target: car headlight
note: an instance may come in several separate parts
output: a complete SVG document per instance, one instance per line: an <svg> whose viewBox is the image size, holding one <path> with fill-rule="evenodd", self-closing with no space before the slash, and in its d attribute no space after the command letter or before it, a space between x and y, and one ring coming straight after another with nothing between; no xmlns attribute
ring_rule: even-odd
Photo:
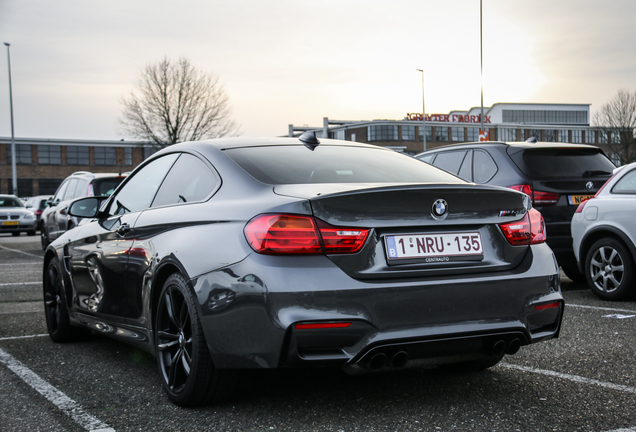
<svg viewBox="0 0 636 432"><path fill-rule="evenodd" d="M26 213L23 218L26 220L35 220L36 218L35 214L33 213Z"/></svg>

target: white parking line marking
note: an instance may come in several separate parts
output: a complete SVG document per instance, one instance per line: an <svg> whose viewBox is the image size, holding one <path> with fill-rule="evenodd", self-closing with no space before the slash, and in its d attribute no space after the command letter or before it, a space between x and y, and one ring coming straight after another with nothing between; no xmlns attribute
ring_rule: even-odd
<svg viewBox="0 0 636 432"><path fill-rule="evenodd" d="M2 249L6 250L23 254L29 256L39 258L43 258L43 257L26 252L14 249L8 248L4 246L0 245L0 249Z"/></svg>
<svg viewBox="0 0 636 432"><path fill-rule="evenodd" d="M1 263L0 266L13 266L28 265L39 264L42 262L39 260L37 261L28 262L10 263Z"/></svg>
<svg viewBox="0 0 636 432"><path fill-rule="evenodd" d="M114 432L116 431L107 424L87 413L83 409L79 404L51 385L21 363L5 351L0 348L0 360L3 364L34 389L55 405L64 413L71 418L82 427L90 432Z"/></svg>
<svg viewBox="0 0 636 432"><path fill-rule="evenodd" d="M632 387L605 382L600 381L579 376L562 373L553 371L518 365L503 363L500 365L509 369L513 369L528 372L569 380L575 382L585 384L595 385L614 390L624 392L636 394L636 388Z"/></svg>
<svg viewBox="0 0 636 432"><path fill-rule="evenodd" d="M618 429L610 431L606 431L609 432L636 432L636 427L632 428L628 428L630 429L624 428Z"/></svg>
<svg viewBox="0 0 636 432"><path fill-rule="evenodd" d="M636 310L613 308L604 307L590 306L584 305L570 304L566 302L566 308L569 307L591 309L609 311L617 312L636 313Z"/></svg>
<svg viewBox="0 0 636 432"><path fill-rule="evenodd" d="M36 335L29 335L12 337L8 337L0 338L0 341L10 340L23 339L32 338L50 336L47 334L38 334Z"/></svg>
<svg viewBox="0 0 636 432"><path fill-rule="evenodd" d="M0 286L4 286L19 285L33 285L38 284L38 285L42 283L41 281L37 281L32 282L25 282L7 283L0 283Z"/></svg>

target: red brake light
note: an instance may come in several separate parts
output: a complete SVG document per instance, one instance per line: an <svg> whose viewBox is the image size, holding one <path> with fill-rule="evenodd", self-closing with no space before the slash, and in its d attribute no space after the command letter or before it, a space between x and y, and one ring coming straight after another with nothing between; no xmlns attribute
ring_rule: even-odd
<svg viewBox="0 0 636 432"><path fill-rule="evenodd" d="M589 200L590 199L586 199L578 205L577 210L576 208L575 213L582 213L583 210L585 206Z"/></svg>
<svg viewBox="0 0 636 432"><path fill-rule="evenodd" d="M510 189L516 190L524 193L530 196L533 202L533 205L542 206L551 205L555 205L558 201L560 197L558 193L538 191L533 190L530 185L524 184L526 185L519 185L509 186Z"/></svg>
<svg viewBox="0 0 636 432"><path fill-rule="evenodd" d="M287 254L354 253L359 251L364 244L368 235L369 229L335 227L309 216L289 215L274 214L257 216L248 223L243 231L250 245L256 252L264 254Z"/></svg>
<svg viewBox="0 0 636 432"><path fill-rule="evenodd" d="M545 242L546 238L546 234L545 223L540 212L535 209L530 209L522 219L520 220L503 224L500 224L501 229L509 243L514 246L536 244Z"/></svg>

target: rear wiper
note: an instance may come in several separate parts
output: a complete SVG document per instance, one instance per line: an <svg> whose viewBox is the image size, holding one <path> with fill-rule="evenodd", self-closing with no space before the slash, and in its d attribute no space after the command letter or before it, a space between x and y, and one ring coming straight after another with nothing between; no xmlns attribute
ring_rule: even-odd
<svg viewBox="0 0 636 432"><path fill-rule="evenodd" d="M587 177L597 175L609 175L612 173L602 170L588 170L583 173L583 177Z"/></svg>

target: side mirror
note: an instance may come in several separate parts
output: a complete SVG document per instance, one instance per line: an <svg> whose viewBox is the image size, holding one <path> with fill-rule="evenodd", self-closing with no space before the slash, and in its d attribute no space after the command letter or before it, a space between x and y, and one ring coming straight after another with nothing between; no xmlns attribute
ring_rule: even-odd
<svg viewBox="0 0 636 432"><path fill-rule="evenodd" d="M99 214L99 210L102 202L104 201L105 197L86 197L72 202L68 209L68 213L69 215L81 218L94 218Z"/></svg>
<svg viewBox="0 0 636 432"><path fill-rule="evenodd" d="M45 206L48 207L52 206L53 201L53 197L51 197L46 200Z"/></svg>

